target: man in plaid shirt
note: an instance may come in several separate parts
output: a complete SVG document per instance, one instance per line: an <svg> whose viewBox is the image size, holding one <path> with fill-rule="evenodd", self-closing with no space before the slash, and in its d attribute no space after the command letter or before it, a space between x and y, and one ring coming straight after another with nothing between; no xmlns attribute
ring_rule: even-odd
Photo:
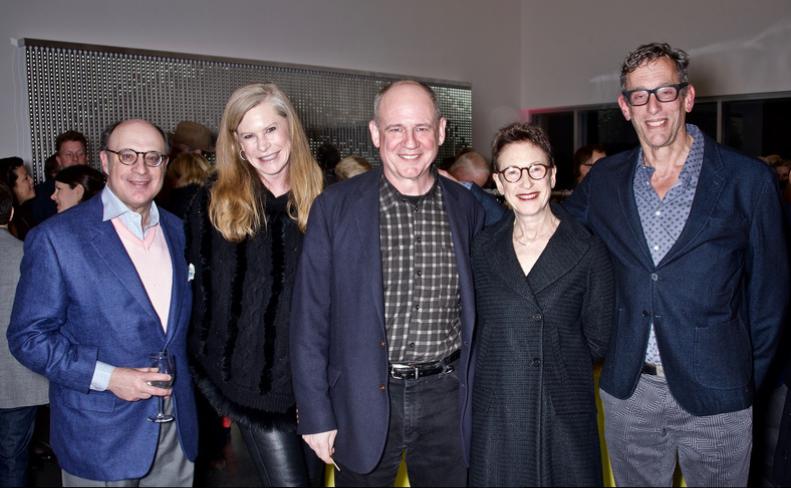
<svg viewBox="0 0 791 488"><path fill-rule="evenodd" d="M412 485L466 485L465 442L469 435L470 347L475 316L469 253L470 239L483 225L483 210L465 188L438 176L432 165L445 136L446 121L440 114L433 90L421 83L405 79L383 87L374 103L374 117L369 126L374 145L379 149L383 167L329 188L313 203L292 302L291 347L295 394L299 411L299 431L313 450L326 462L336 464L336 484L346 486L385 485L393 482L404 451Z"/></svg>

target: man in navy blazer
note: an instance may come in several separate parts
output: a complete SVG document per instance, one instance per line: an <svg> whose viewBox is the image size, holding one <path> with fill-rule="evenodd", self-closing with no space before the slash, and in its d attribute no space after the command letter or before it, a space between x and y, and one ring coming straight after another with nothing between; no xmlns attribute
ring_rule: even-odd
<svg viewBox="0 0 791 488"><path fill-rule="evenodd" d="M103 486L110 481L157 486L191 486L197 438L197 426L192 386L188 371L185 340L191 307L191 294L184 255L185 240L180 219L157 208L152 200L162 187L167 161L167 145L161 130L144 120L128 120L115 125L107 133L100 157L109 181L102 194L41 224L28 235L8 337L11 352L22 364L50 379L51 443L62 469L64 486ZM177 375L172 390L150 386L149 382L170 380L170 376L149 369L149 354L168 350L175 358ZM157 424L147 420L158 411L158 397L166 397L165 407L175 415L175 422Z"/></svg>
<svg viewBox="0 0 791 488"><path fill-rule="evenodd" d="M664 44L647 44L630 53L622 68L619 106L639 137L641 147L600 160L566 203L567 209L591 228L606 243L614 259L617 287L617 322L600 381L605 417L605 434L616 483L620 486L670 486L677 461L689 486L746 486L751 447L752 405L754 392L764 379L775 350L788 299L788 260L781 205L775 176L763 163L720 145L692 125L685 124L685 116L694 106L695 90L687 78L687 53Z"/></svg>
<svg viewBox="0 0 791 488"><path fill-rule="evenodd" d="M329 187L313 203L293 294L290 348L300 433L319 457L340 467L335 479L339 486L392 484L404 449L410 482L416 486L466 485L466 473L463 446L469 435L470 347L475 319L473 286L469 260L470 240L483 224L483 210L465 188L437 175L432 165L445 135L445 119L440 116L433 90L417 81L399 81L384 87L375 100L374 119L369 125L374 145L379 148L383 167Z"/></svg>

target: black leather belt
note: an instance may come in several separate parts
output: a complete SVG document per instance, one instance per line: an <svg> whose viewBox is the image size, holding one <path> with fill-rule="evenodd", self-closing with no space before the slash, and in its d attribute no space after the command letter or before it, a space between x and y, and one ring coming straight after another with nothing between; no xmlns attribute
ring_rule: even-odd
<svg viewBox="0 0 791 488"><path fill-rule="evenodd" d="M448 373L454 371L454 367L450 365L460 357L460 351L458 350L441 360L422 363L403 364L393 363L390 364L390 377L397 379L417 379L421 377L429 376L441 373Z"/></svg>
<svg viewBox="0 0 791 488"><path fill-rule="evenodd" d="M656 376L664 378L665 376L664 370L661 364L645 363L644 364L641 370L641 373L653 376Z"/></svg>

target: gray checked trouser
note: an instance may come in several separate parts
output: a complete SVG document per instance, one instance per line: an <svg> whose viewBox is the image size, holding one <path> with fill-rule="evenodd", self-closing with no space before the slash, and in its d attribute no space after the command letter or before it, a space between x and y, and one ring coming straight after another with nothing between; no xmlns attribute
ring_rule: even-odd
<svg viewBox="0 0 791 488"><path fill-rule="evenodd" d="M672 396L664 378L643 374L633 395L625 400L617 399L600 389L605 416L605 436L615 480L618 486L672 486L672 480L677 461L688 486L747 486L752 444L752 407L739 411L707 416L695 416L682 409Z"/></svg>

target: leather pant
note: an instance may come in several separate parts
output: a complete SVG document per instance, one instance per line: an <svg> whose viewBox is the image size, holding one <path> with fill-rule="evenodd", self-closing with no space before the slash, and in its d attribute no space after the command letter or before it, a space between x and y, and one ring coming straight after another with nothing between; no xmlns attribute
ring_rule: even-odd
<svg viewBox="0 0 791 488"><path fill-rule="evenodd" d="M295 429L281 430L276 427L264 429L239 424L239 429L246 444L252 460L256 467L263 486L323 486L324 476L324 465L297 433Z"/></svg>

